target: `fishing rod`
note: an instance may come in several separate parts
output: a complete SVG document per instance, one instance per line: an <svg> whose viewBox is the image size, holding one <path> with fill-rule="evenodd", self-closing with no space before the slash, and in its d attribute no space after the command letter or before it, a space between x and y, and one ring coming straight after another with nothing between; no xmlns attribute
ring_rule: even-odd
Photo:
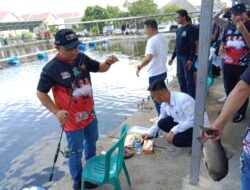
<svg viewBox="0 0 250 190"><path fill-rule="evenodd" d="M49 181L50 182L52 181L53 177L53 176L55 165L57 161L60 150L61 143L62 137L64 130L65 125L61 125L61 132L59 140L57 147L57 148L54 158L53 165L50 176ZM82 52L78 67L78 72L73 84L73 88L75 88L76 87L76 83L79 78L79 70L81 65L82 59L84 54ZM69 103L66 111L69 111L69 109L71 105L73 94L73 90L75 89L72 89L72 91L70 97ZM85 60L85 55L84 58ZM84 64L84 59L83 62Z"/></svg>

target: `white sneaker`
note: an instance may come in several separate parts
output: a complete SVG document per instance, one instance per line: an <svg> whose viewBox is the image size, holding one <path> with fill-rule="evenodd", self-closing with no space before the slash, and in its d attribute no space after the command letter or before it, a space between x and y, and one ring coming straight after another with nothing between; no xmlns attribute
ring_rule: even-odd
<svg viewBox="0 0 250 190"><path fill-rule="evenodd" d="M218 99L217 101L220 103L224 103L226 101L227 97L227 95L224 95L224 96Z"/></svg>

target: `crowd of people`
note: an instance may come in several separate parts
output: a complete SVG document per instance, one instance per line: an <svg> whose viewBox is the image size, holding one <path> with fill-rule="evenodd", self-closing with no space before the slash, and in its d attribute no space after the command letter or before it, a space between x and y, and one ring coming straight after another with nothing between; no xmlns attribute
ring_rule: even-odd
<svg viewBox="0 0 250 190"><path fill-rule="evenodd" d="M114 55L108 56L104 62L97 61L78 51L78 46L80 42L75 32L70 29L62 29L57 32L55 36L55 46L59 53L43 68L37 88L37 96L44 106L55 115L60 122L65 133L70 148L69 167L73 183L73 190L79 190L81 186L82 159L83 151L86 161L96 154L96 142L98 138L98 121L95 113L90 72L105 72L109 70L111 66L117 62L118 58ZM147 66L148 76L148 89L154 102L158 118L150 129L148 133L143 135L144 139L157 137L159 129L166 131L166 138L167 142L178 147L191 147L194 122L196 68L194 63L199 55L197 51L198 47L199 26L192 24L191 19L186 10L182 9L177 11L175 17L179 27L176 32L176 43L174 51L169 61L167 61L168 49L168 43L164 36L158 32L157 22L151 19L144 21L144 27L145 33L148 37L145 52L145 56L136 68L136 74L139 78L141 69ZM231 16L226 18L220 18L219 16L224 11L214 14L213 32L211 42L211 46L221 47L223 55L222 64L224 86L227 99L221 112L216 121L210 125L207 113L204 114L204 125L210 126L218 131L218 135L204 134L205 137L214 140L218 140L223 132L224 127L227 122L235 112L232 122L241 122L245 117L250 91L250 71L246 57L249 53L250 39L250 22L247 16L246 8L244 4L237 4L230 9ZM248 128L245 135L243 143L244 147L242 157L242 162L246 163L241 169L241 190L249 189L250 185L250 128ZM167 87L165 81L167 74L167 69L166 64L172 65L175 58L177 59L177 77L180 88L180 92L170 91ZM85 182L85 187L91 189L95 188L98 186L89 182ZM48 93L51 89L54 97L54 102ZM224 14L228 14L229 9L225 9Z"/></svg>

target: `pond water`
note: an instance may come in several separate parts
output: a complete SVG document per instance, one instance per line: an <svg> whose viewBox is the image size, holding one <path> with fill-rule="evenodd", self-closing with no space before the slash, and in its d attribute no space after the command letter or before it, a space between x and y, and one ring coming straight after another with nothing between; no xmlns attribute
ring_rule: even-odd
<svg viewBox="0 0 250 190"><path fill-rule="evenodd" d="M40 73L45 64L44 62L36 61L36 62L21 64L21 65L0 70L0 87L1 91L0 98L0 173L0 190L6 190L21 189L30 185L43 185L43 180L38 175L35 180L31 180L35 175L31 171L27 177L26 173L30 165L34 165L35 161L35 153L38 158L42 150L47 152L46 146L50 146L49 141L58 141L60 132L60 126L56 118L46 109L41 104L36 96L36 88ZM95 50L89 50L85 53L97 60L103 61L111 52L118 56L120 61L113 65L109 71L105 73L95 73L91 75L92 79L95 103L95 108L99 122L99 128L100 134L107 134L111 132L127 117L137 110L137 105L142 98L147 98L149 94L147 90L148 81L147 76L146 69L143 69L139 78L135 74L135 69L143 54L145 46L145 41L141 40L137 41L133 39L129 40L119 42L115 41L109 44L102 45ZM39 165L34 166L39 174L45 171L48 166L46 161L46 164L41 163ZM169 77L174 74L174 68L169 67ZM53 156L56 146L52 147L53 153L46 153ZM48 163L52 163L51 158ZM40 146L39 150L35 149ZM51 58L55 55L51 55Z"/></svg>

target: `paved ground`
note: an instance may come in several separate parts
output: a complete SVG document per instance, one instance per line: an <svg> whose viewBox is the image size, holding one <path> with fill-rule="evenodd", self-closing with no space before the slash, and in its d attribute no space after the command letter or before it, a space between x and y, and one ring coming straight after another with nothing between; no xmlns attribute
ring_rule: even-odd
<svg viewBox="0 0 250 190"><path fill-rule="evenodd" d="M223 140L223 145L234 153L234 157L229 160L229 173L221 182L215 182L209 177L202 161L201 166L199 182L197 186L193 186L189 184L190 161L191 159L190 148L177 148L166 143L165 136L154 140L154 144L163 148L155 148L155 154L146 154L136 155L126 161L126 163L132 183L132 187L129 187L126 182L123 171L120 176L121 185L123 190L204 190L234 190L239 189L239 159L241 151L241 141L243 132L248 122L248 118L239 124L228 123ZM221 110L222 104L217 103L217 99L223 95L222 79L216 79L214 85L210 88L207 100L207 109L211 122L217 117L219 111ZM131 126L137 125L142 126L149 127L152 125L148 120L156 115L155 111L147 112L138 111L125 121L127 123ZM67 171L66 174L61 180L56 183L54 183L50 189L54 190L71 189L70 175ZM115 138L103 137L98 141L98 152L107 149L115 140ZM109 190L113 189L111 185L105 185L97 188L99 190ZM120 128L117 128L112 135L114 137L118 137ZM176 82L173 82L170 88L176 90L178 86ZM247 117L249 114L248 110Z"/></svg>

